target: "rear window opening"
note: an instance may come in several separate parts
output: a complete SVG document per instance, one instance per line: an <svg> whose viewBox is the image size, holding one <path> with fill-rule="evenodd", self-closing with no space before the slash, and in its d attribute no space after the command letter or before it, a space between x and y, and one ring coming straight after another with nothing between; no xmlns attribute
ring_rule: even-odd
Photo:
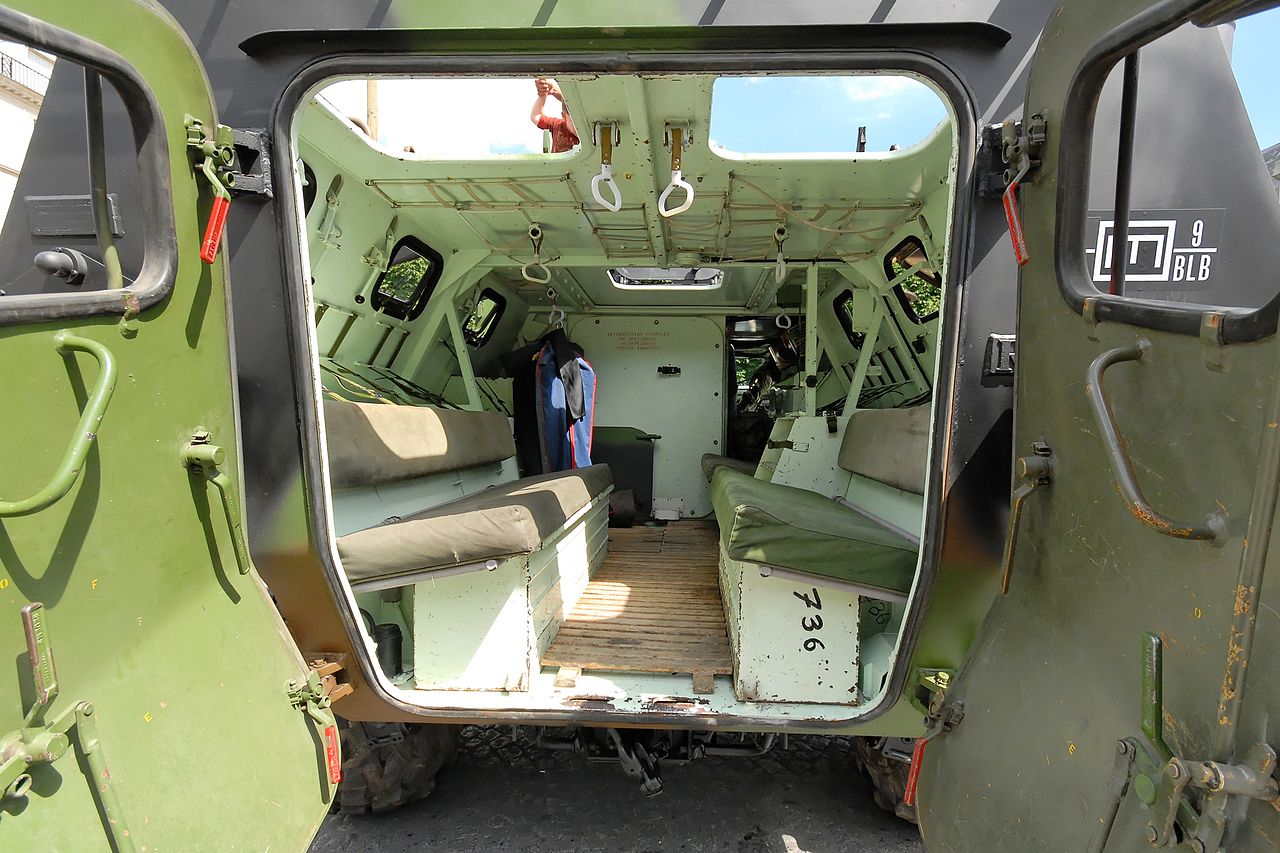
<svg viewBox="0 0 1280 853"><path fill-rule="evenodd" d="M320 102L350 123L367 141L386 151L410 159L497 159L539 156L576 151L580 146L571 131L561 134L559 124L569 117L561 99L554 94L545 95L538 110L544 117L543 128L529 120L541 93L534 78L389 78L383 77L340 81L323 88L316 96ZM572 142L562 150L554 146L560 138ZM553 77L546 80L559 92L559 85Z"/></svg>
<svg viewBox="0 0 1280 853"><path fill-rule="evenodd" d="M947 117L947 109L938 94L925 83L911 76L886 74L802 76L788 75L721 77L713 85L710 129L712 150L723 156L736 158L745 156L847 158L858 154L892 152L910 148L924 141Z"/></svg>
<svg viewBox="0 0 1280 853"><path fill-rule="evenodd" d="M737 76L714 73L643 72L638 74L558 73L551 79L567 103L579 137L572 154L552 155L536 116L536 78L378 78L374 112L365 79L324 86L296 114L297 154L311 169L296 185L316 189L303 232L316 306L317 371L324 401L334 548L373 638L400 634L403 654L385 662L384 681L405 701L459 712L562 711L569 695L606 696L609 713L641 721L657 712L652 696L696 696L704 712L727 720L850 719L875 706L888 682L918 565L923 528L942 275L954 190L957 135L949 110L932 87L907 73ZM876 578L847 575L834 540L795 541L862 509L894 548L889 571ZM465 145L421 107L447 91L505 94L469 116ZM649 569L660 564L696 584L698 596L678 599ZM723 112L747 88L756 107L754 126ZM413 117L392 115L399 89L420 94ZM760 543L725 533L758 529L770 528ZM748 523L735 518L756 505L770 514ZM519 152L508 153L506 127L523 136ZM796 564L791 550L824 558ZM530 526L516 505L538 510ZM787 86L809 108L791 106ZM523 502L546 490L554 499Z"/></svg>

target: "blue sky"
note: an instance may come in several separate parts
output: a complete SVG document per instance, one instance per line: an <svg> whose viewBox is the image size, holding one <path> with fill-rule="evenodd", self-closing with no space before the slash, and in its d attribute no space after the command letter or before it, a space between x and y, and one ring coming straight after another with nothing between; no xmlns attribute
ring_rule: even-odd
<svg viewBox="0 0 1280 853"><path fill-rule="evenodd" d="M747 153L854 152L859 125L868 127L867 151L887 151L894 143L904 148L922 140L946 115L946 109L937 95L923 83L909 77L887 75L864 75L837 77L768 77L722 78L714 83L710 135L713 142L729 151Z"/></svg>
<svg viewBox="0 0 1280 853"><path fill-rule="evenodd" d="M1237 24L1233 47L1232 64L1261 149L1280 142L1280 98L1277 93L1280 82L1280 61L1276 58L1280 47L1280 9L1273 9L1240 20Z"/></svg>
<svg viewBox="0 0 1280 853"><path fill-rule="evenodd" d="M859 126L868 126L868 151L886 151L893 144L906 147L923 139L947 114L941 100L925 84L902 75L860 75L855 76L722 78L714 83L710 137L720 147L743 153L853 152ZM532 79L383 80L379 85L381 141L396 151L411 143L420 156L458 158L541 151L542 133L529 123L528 112L534 96ZM1239 20L1234 39L1232 63L1261 149L1280 142L1280 8ZM323 94L346 115L364 115L365 82L358 80L332 85ZM440 115L466 115L468 120L448 123L448 132L441 133Z"/></svg>

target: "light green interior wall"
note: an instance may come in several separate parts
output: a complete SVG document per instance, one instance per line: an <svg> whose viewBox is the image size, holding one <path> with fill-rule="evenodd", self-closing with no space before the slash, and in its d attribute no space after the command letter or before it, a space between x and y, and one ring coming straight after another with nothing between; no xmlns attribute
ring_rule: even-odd
<svg viewBox="0 0 1280 853"><path fill-rule="evenodd" d="M296 124L299 151L317 174L317 199L307 218L316 301L328 307L317 331L321 354L330 350L350 315L355 315L336 356L357 363L370 359L389 325L392 338L407 334L392 363L393 348L384 345L375 361L465 407L499 408L483 391L510 406L510 381L498 379L497 355L544 333L551 305L566 309L570 331L606 317L624 327L698 319L717 324L722 344L724 317L804 314L808 260L818 259L815 335L822 362L829 365L814 395L816 406L840 410L860 355L838 321L833 303L851 288L871 295L903 328L885 321L874 344L878 360L892 348L902 361L917 335L926 341L914 384L875 403L888 406L926 393L933 380L938 323L915 326L887 288L882 256L909 234L918 236L939 269L945 265L954 158L954 135L946 122L913 149L836 159L724 158L707 146L711 75L559 76L584 141L576 152L445 162L383 149L316 100L301 109ZM920 527L920 505L838 469L824 418L778 419L773 438L826 444L806 460L780 448L767 450L757 475L846 498L909 530ZM421 317L409 322L389 320L353 298L376 273L371 248L385 246L390 218L397 217L396 237L412 233L444 255L443 275ZM342 529L357 529L406 510L434 505L469 486L442 479L335 495L335 513ZM687 292L618 290L605 277L609 266L713 265L727 273L720 290ZM683 153L683 171L697 193L690 211L669 219L658 216L654 202L670 176L670 152L662 143L667 124L688 126L693 140ZM462 691L414 690L416 702L501 709L554 700L556 689L534 666L522 697ZM612 160L624 207L612 214L590 201L589 183L600 167L589 129L597 121L619 121L622 135ZM485 286L500 292L508 306L491 341L481 350L457 346L465 314ZM722 376L698 384L697 392L653 399L638 395L641 405L668 408L689 419L712 418L726 406ZM836 707L750 702L720 687L707 701L719 712L770 713L783 718L848 716ZM623 675L607 678L584 676L578 688L616 695L618 708L644 694L685 688L661 676ZM376 617L404 623L407 660L426 653L412 643L414 607L428 603L408 594L395 603L364 595ZM325 217L325 190L339 169L345 178L335 222L340 231L321 255L315 239ZM706 492L696 456L723 447L722 423L711 446L692 439L674 455L697 482L688 493ZM874 681L888 668L893 641L882 639L848 661ZM538 257L551 271L550 285L526 282L519 267L535 260L527 229L536 222L546 234ZM878 622L863 612L854 622L864 639L895 636L899 611ZM785 276L777 278L774 228L788 227ZM601 371L601 393L634 393L616 370ZM506 467L468 479L476 487L514 476ZM551 637L532 634L531 651ZM806 395L799 391L790 397L799 409ZM636 352L637 362L660 356ZM785 384L798 387L803 370Z"/></svg>

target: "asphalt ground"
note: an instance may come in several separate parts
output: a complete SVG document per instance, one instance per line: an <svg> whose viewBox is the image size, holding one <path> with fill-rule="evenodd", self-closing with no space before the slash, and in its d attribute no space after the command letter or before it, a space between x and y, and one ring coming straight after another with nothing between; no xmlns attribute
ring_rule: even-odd
<svg viewBox="0 0 1280 853"><path fill-rule="evenodd" d="M761 853L827 853L915 853L924 849L916 828L881 810L855 763L851 741L843 738L791 737L786 748L756 757L709 757L687 764L663 763L664 793L646 798L616 763L594 763L574 754L540 749L514 737L510 729L470 727L463 730L457 763L441 771L436 790L429 798L388 813L364 816L331 815L326 819L311 848L312 853L346 853L350 851L633 851L639 853L662 851Z"/></svg>

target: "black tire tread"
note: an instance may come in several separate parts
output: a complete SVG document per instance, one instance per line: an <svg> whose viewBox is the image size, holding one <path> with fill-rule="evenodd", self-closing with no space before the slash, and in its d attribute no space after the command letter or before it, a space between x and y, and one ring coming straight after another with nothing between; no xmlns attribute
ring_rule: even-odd
<svg viewBox="0 0 1280 853"><path fill-rule="evenodd" d="M335 797L334 810L346 814L359 814L388 811L426 797L434 790L438 772L456 758L457 727L437 724L374 723L350 722L339 719L343 759L343 777Z"/></svg>

